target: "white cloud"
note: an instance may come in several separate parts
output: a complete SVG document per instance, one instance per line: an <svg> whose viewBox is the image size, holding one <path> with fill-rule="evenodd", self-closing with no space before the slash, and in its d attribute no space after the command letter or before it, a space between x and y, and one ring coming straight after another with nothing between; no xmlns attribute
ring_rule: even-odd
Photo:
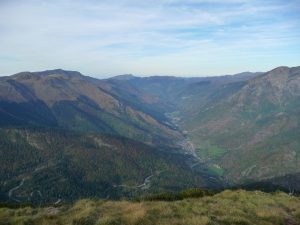
<svg viewBox="0 0 300 225"><path fill-rule="evenodd" d="M158 74L162 73L179 74L205 74L219 73L225 66L220 60L227 57L226 63L234 67L232 71L247 67L247 57L253 62L248 69L255 64L254 56L268 55L265 61L265 66L278 61L276 56L273 61L272 56L277 52L281 52L283 58L298 57L294 50L299 44L299 17L296 12L295 1L215 0L211 1L199 0L169 0L139 1L135 0L109 1L72 1L68 0L58 1L43 1L33 0L15 1L0 1L0 74L4 74L16 72L23 70L35 70L62 67L68 69L76 69L89 74L114 74L121 73ZM243 65L237 66L236 57L241 55L245 58ZM215 63L220 63L217 69ZM252 70L260 70L260 67Z"/></svg>

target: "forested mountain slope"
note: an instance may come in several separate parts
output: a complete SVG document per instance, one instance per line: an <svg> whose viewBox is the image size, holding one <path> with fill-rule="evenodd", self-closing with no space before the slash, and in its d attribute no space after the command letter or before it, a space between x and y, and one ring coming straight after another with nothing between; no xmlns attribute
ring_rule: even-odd
<svg viewBox="0 0 300 225"><path fill-rule="evenodd" d="M300 94L300 67L291 68L285 67L280 67L245 82L237 82L225 85L217 89L209 95L204 98L199 97L196 95L181 103L182 104L177 112L181 117L180 127L188 132L188 136L191 138L200 157L213 165L217 165L218 169L231 180L237 182L248 180L257 180L281 176L287 174L299 172L300 129L299 125L300 119L300 104L299 100ZM195 104L199 99L199 105Z"/></svg>
<svg viewBox="0 0 300 225"><path fill-rule="evenodd" d="M66 129L88 132L96 132L116 134L124 136L148 143L152 143L171 144L172 140L176 139L178 135L176 131L167 125L165 117L159 116L148 104L159 102L154 96L140 94L136 89L128 88L124 91L115 89L112 85L107 82L84 76L78 72L59 70L53 70L49 71L39 72L34 73L26 72L21 73L0 79L0 126L39 126L58 127Z"/></svg>
<svg viewBox="0 0 300 225"><path fill-rule="evenodd" d="M0 195L2 201L26 202L43 203L61 201L68 201L85 197L111 198L132 197L147 193L169 190L174 191L190 187L197 187L218 188L221 183L215 179L205 180L201 174L193 172L186 162L182 159L180 155L167 153L141 143L123 137L95 134L83 134L54 129L37 128L33 129L0 129Z"/></svg>

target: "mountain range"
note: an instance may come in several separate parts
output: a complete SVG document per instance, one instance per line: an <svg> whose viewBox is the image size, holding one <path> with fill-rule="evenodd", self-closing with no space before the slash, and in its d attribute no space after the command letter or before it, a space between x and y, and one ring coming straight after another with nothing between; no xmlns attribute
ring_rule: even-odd
<svg viewBox="0 0 300 225"><path fill-rule="evenodd" d="M279 67L265 73L253 73L247 72L238 74L212 77L180 77L162 76L138 77L128 74L105 79L98 79L82 75L78 72L58 69L40 72L24 72L0 78L0 185L0 198L4 201L15 201L46 202L67 201L85 197L117 198L130 197L161 191L174 191L189 187L198 187L212 189L221 189L225 187L245 185L258 187L271 185L288 190L293 189L300 191L296 181L300 176L299 154L300 148L300 104L298 100L300 93L300 67Z"/></svg>

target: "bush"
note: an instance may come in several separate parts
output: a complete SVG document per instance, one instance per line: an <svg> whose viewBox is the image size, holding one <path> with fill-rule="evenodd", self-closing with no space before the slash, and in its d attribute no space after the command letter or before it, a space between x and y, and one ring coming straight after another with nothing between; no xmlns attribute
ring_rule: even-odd
<svg viewBox="0 0 300 225"><path fill-rule="evenodd" d="M173 201L182 200L188 198L199 198L207 196L211 196L215 194L211 191L195 188L190 188L192 189L187 189L181 192L177 193L172 193L168 192L152 195L144 197L142 200L149 201Z"/></svg>
<svg viewBox="0 0 300 225"><path fill-rule="evenodd" d="M188 198L199 198L207 196L212 196L214 193L211 191L195 188L190 188L192 189L187 189L183 191L178 194L179 198L183 199Z"/></svg>

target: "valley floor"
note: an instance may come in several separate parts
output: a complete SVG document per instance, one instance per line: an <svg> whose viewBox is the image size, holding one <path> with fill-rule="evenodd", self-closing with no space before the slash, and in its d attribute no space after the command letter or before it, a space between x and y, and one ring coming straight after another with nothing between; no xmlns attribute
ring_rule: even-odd
<svg viewBox="0 0 300 225"><path fill-rule="evenodd" d="M33 225L68 225L118 225L122 224L131 225L139 225L137 224L150 225L156 224L165 225L215 225L228 224L232 225L236 224L243 225L277 225L275 224L295 225L300 224L300 201L299 197L290 196L280 192L272 194L256 191L250 192L240 190L236 191L224 191L213 196L169 202L159 201L145 201L139 202L117 201L89 200L81 200L72 205L64 205L56 207L49 207L36 208L26 207L15 209L2 207L0 210L0 224L12 225L17 224L24 225L28 224Z"/></svg>

